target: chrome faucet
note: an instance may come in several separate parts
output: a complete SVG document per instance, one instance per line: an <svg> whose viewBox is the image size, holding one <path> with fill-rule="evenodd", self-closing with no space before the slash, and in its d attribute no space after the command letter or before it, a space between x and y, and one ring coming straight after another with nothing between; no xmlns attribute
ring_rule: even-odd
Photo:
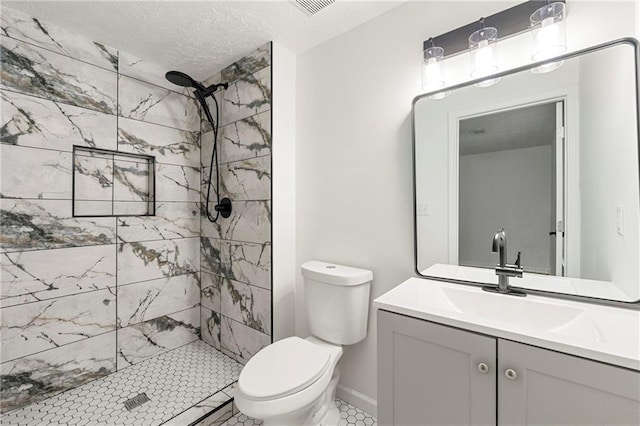
<svg viewBox="0 0 640 426"><path fill-rule="evenodd" d="M505 229L503 228L495 234L493 238L492 249L494 253L499 253L499 263L495 268L495 272L498 277L498 287L497 292L502 293L514 293L514 291L510 289L509 281L509 277L514 277L523 278L523 270L521 264L521 252L518 252L517 258L514 265L506 263L507 255L507 241Z"/></svg>

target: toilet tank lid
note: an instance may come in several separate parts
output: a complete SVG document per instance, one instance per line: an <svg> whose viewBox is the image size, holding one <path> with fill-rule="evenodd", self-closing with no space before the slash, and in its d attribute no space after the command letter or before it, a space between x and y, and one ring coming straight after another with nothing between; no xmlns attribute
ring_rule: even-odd
<svg viewBox="0 0 640 426"><path fill-rule="evenodd" d="M303 276L317 281L334 285L347 286L351 286L363 284L372 281L373 277L372 271L346 266L318 261L313 260L304 263L301 267Z"/></svg>

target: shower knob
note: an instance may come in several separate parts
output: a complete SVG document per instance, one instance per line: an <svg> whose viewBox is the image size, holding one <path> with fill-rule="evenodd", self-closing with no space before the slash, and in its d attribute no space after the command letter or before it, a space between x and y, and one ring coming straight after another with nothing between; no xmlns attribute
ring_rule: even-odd
<svg viewBox="0 0 640 426"><path fill-rule="evenodd" d="M223 218L227 218L231 215L232 209L232 204L230 199L225 197L221 201L220 199L220 204L215 205L215 210L220 213L220 214Z"/></svg>

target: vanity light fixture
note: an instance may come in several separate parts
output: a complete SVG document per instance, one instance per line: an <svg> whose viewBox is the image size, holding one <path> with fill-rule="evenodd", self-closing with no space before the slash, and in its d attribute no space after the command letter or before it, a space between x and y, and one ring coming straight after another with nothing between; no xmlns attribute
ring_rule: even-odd
<svg viewBox="0 0 640 426"><path fill-rule="evenodd" d="M567 50L565 19L565 4L561 2L553 2L545 5L536 10L530 17L533 40L533 46L532 59L534 62L541 61L560 55ZM535 73L544 73L552 71L560 67L564 61L557 61L531 69Z"/></svg>
<svg viewBox="0 0 640 426"><path fill-rule="evenodd" d="M434 92L444 87L445 83L442 73L441 62L444 57L444 48L435 45L432 40L427 40L431 42L431 46L423 51L422 80L422 87L424 92ZM439 92L429 97L433 99L441 99L447 96L448 92Z"/></svg>
<svg viewBox="0 0 640 426"><path fill-rule="evenodd" d="M480 19L481 26L478 30L478 20L432 38L423 42L421 67L422 79L422 87L425 92L436 92L429 97L438 99L447 95L446 89L441 93L436 91L446 87L441 73L446 59L469 52L471 61L471 78L482 80L475 86L488 87L498 82L499 78L485 78L499 71L498 65L497 43L501 40L528 32L533 33L535 47L531 57L535 61L551 60L567 50L565 29L566 11L565 0L530 0ZM562 65L561 61L552 62L538 67L533 71L539 73L551 71ZM438 52L443 52L441 57Z"/></svg>
<svg viewBox="0 0 640 426"><path fill-rule="evenodd" d="M480 22L483 27L469 35L469 44L471 63L471 78L477 79L495 74L498 70L497 61L497 49L498 32L495 27L486 27L484 24L484 18L480 18ZM474 85L478 87L488 87L497 83L501 79L496 78L484 80Z"/></svg>

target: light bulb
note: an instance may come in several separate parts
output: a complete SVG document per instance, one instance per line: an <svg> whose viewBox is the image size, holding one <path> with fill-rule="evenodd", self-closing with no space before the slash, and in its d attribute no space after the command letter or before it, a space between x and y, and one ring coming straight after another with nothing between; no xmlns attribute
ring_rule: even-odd
<svg viewBox="0 0 640 426"><path fill-rule="evenodd" d="M556 2L544 6L536 10L530 17L531 26L533 27L533 44L532 61L542 61L560 55L567 50L564 20L565 4L560 2ZM556 69L562 65L563 61L557 61L553 63L542 65L531 70L535 73L544 73Z"/></svg>
<svg viewBox="0 0 640 426"><path fill-rule="evenodd" d="M492 75L498 71L496 50L497 42L497 30L492 27L484 27L473 33L469 38L469 43L472 67L471 68L471 77L476 79ZM479 87L488 87L498 82L499 78L480 81L482 82L474 84Z"/></svg>
<svg viewBox="0 0 640 426"><path fill-rule="evenodd" d="M422 85L423 91L428 92L436 91L446 85L442 73L441 62L444 56L444 51L441 47L433 46L426 49L423 54L422 77Z"/></svg>

